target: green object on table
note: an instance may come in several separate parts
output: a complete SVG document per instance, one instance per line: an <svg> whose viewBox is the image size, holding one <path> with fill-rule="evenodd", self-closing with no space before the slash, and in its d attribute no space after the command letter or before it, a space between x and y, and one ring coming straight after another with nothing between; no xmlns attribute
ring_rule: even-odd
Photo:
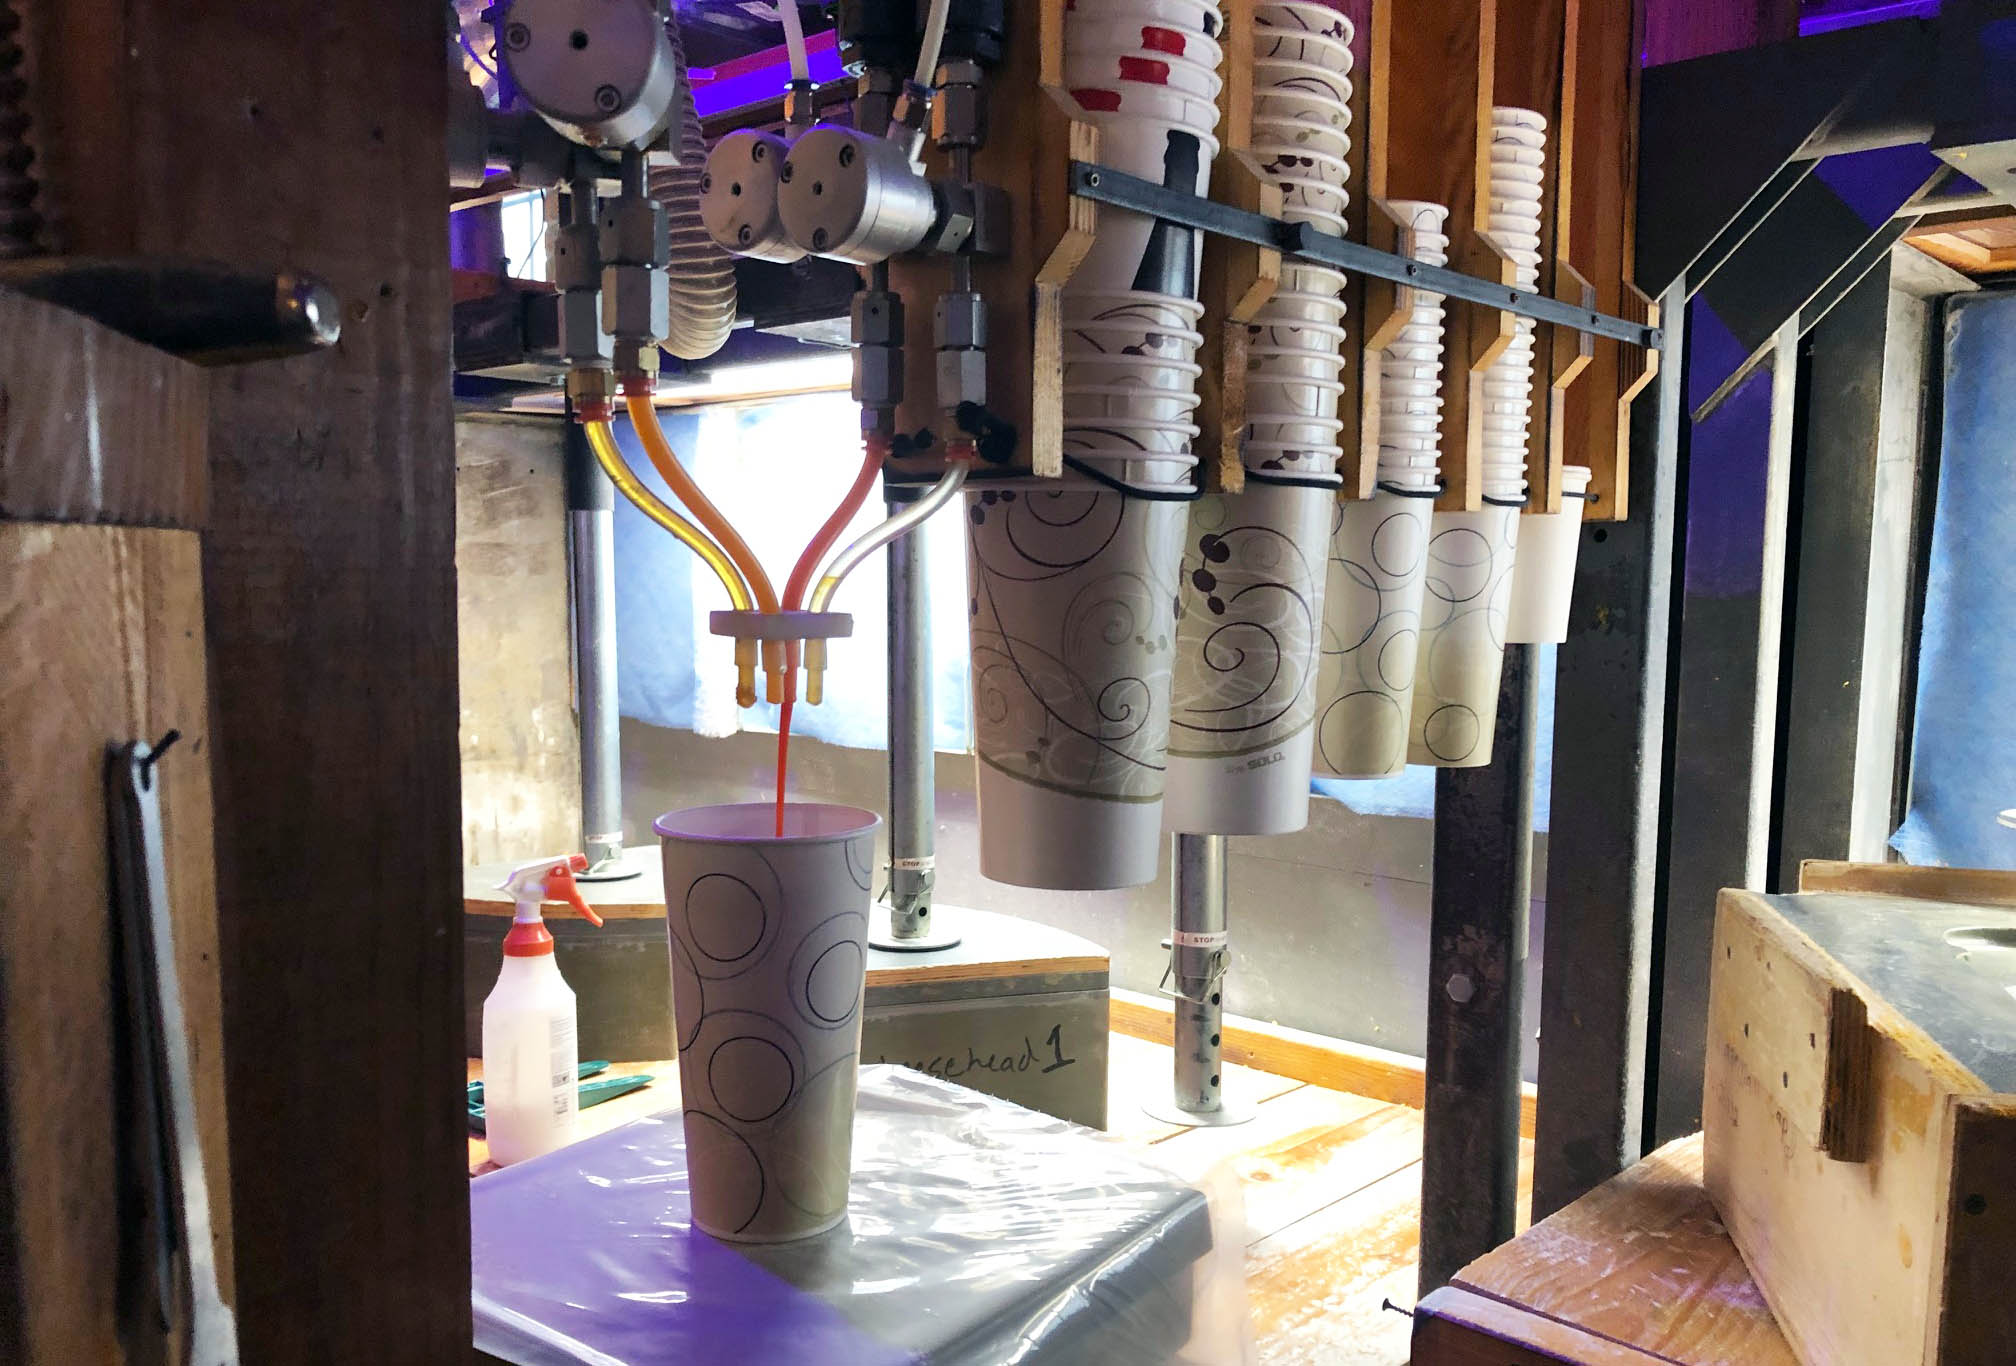
<svg viewBox="0 0 2016 1366"><path fill-rule="evenodd" d="M599 1076L611 1065L606 1059L580 1063L576 1076L583 1080L577 1091L579 1108L584 1109L642 1088L655 1080L651 1074L639 1074L611 1077ZM467 1083L467 1111L471 1132L480 1136L486 1134L483 1082L476 1080Z"/></svg>

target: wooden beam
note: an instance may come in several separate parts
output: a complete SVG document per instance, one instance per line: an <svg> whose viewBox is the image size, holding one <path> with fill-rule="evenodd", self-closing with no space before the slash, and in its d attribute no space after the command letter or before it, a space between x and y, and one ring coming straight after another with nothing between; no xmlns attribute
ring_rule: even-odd
<svg viewBox="0 0 2016 1366"><path fill-rule="evenodd" d="M211 379L210 515L201 553L211 677L220 931L240 1339L245 1361L461 1361L471 1352L465 1132L455 1096L464 1076L449 276L446 240L444 10L363 0L284 6L55 0L35 13L37 135L61 241L82 254L196 256L315 271L342 300L343 342L331 353L219 372Z"/></svg>
<svg viewBox="0 0 2016 1366"><path fill-rule="evenodd" d="M1372 79L1384 87L1387 115L1385 169L1388 197L1445 203L1449 208L1450 265L1456 270L1512 284L1512 263L1493 248L1481 231L1487 215L1488 131L1497 59L1498 0L1421 0L1394 17L1384 69L1374 70ZM1443 389L1441 470L1447 490L1437 506L1451 510L1481 509L1481 376L1510 340L1510 314L1453 300L1448 302Z"/></svg>

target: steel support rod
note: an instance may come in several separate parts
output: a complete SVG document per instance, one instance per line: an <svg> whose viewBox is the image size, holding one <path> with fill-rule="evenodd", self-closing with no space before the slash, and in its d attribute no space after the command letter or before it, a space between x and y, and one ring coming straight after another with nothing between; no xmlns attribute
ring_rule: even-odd
<svg viewBox="0 0 2016 1366"><path fill-rule="evenodd" d="M1226 836L1177 834L1173 838L1172 937L1174 991L1174 1100L1178 1110L1206 1115L1223 1109L1221 1057L1222 1005L1221 983L1227 949L1227 840Z"/></svg>
<svg viewBox="0 0 2016 1366"><path fill-rule="evenodd" d="M1522 1003L1531 885L1532 781L1535 723L1534 646L1508 645L1501 676L1492 764L1482 768L1439 770L1436 780L1419 1283L1422 1296L1447 1283L1464 1265L1514 1236L1517 1209L1521 1090Z"/></svg>
<svg viewBox="0 0 2016 1366"><path fill-rule="evenodd" d="M935 798L932 693L930 663L929 587L919 530L891 541L887 549L889 775L890 779L890 862L888 898L894 940L921 940L929 931L935 873ZM906 504L891 502L891 516L901 512Z"/></svg>
<svg viewBox="0 0 2016 1366"><path fill-rule="evenodd" d="M1283 255L1324 264L1344 271L1412 286L1544 322L1653 349L1662 347L1660 328L1575 306L1538 293L1385 252L1299 223L1290 223L1177 191L1105 166L1076 162L1072 163L1072 194L1221 236L1278 249Z"/></svg>
<svg viewBox="0 0 2016 1366"><path fill-rule="evenodd" d="M580 423L566 421L564 465L567 500L572 633L581 776L582 845L591 865L588 876L620 865L624 853L617 675L613 522L614 488L596 463Z"/></svg>

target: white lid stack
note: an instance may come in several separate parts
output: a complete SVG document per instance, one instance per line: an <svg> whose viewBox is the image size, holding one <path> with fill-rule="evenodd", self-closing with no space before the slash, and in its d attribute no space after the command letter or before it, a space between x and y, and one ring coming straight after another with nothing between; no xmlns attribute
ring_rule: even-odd
<svg viewBox="0 0 2016 1366"><path fill-rule="evenodd" d="M1498 106L1492 110L1487 230L1495 245L1514 263L1516 284L1522 289L1536 289L1539 281L1543 181L1545 173L1546 119L1536 111ZM1522 501L1526 494L1525 469L1535 351L1533 320L1522 317L1515 319L1515 334L1502 355L1485 373L1482 448L1483 496L1500 501Z"/></svg>

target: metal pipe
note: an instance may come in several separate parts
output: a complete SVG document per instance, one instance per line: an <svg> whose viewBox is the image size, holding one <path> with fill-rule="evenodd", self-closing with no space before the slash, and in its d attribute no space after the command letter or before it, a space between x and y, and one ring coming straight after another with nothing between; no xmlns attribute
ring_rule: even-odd
<svg viewBox="0 0 2016 1366"><path fill-rule="evenodd" d="M890 542L887 564L890 827L889 901L893 937L901 942L922 939L929 928L935 872L935 787L930 652L929 588L919 531ZM892 518L906 510L903 504L889 503Z"/></svg>
<svg viewBox="0 0 2016 1366"><path fill-rule="evenodd" d="M580 758L583 847L590 862L589 876L622 860L624 849L616 656L615 569L613 534L614 486L599 466L582 425L569 420L565 425L565 478L567 502L573 651Z"/></svg>
<svg viewBox="0 0 2016 1366"><path fill-rule="evenodd" d="M1173 836L1172 961L1174 980L1174 1069L1175 1103L1179 1111L1210 1115L1223 1109L1221 1051L1223 1007L1221 985L1227 957L1227 836L1179 834Z"/></svg>
<svg viewBox="0 0 2016 1366"><path fill-rule="evenodd" d="M1531 885L1532 781L1537 692L1532 685L1536 647L1514 644L1507 647L1501 678L1492 764L1483 768L1438 770L1436 786L1424 1117L1419 1288L1423 1296L1448 1282L1463 1266L1514 1236L1518 1202L1523 992Z"/></svg>

